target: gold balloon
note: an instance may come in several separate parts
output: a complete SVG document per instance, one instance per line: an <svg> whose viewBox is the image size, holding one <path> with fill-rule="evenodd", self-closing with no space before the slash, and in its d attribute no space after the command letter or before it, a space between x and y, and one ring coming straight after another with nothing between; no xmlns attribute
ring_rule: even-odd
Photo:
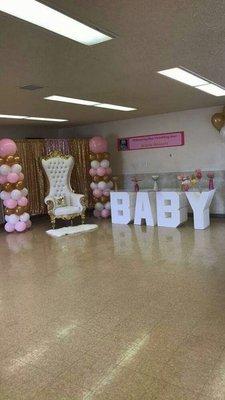
<svg viewBox="0 0 225 400"><path fill-rule="evenodd" d="M8 183L3 184L3 189L8 192L12 191L14 187L11 183L7 182Z"/></svg>
<svg viewBox="0 0 225 400"><path fill-rule="evenodd" d="M17 206L15 210L15 214L18 215L20 215L24 213L24 207L20 206Z"/></svg>
<svg viewBox="0 0 225 400"><path fill-rule="evenodd" d="M221 113L217 113L212 116L211 121L214 127L215 127L219 132L225 123L225 115L224 115Z"/></svg>
<svg viewBox="0 0 225 400"><path fill-rule="evenodd" d="M104 153L103 154L103 159L109 159L110 157L110 153L106 152Z"/></svg>
<svg viewBox="0 0 225 400"><path fill-rule="evenodd" d="M96 159L96 155L94 153L90 153L89 157L90 161L92 161Z"/></svg>
<svg viewBox="0 0 225 400"><path fill-rule="evenodd" d="M100 201L101 199L101 203L105 203L109 201L109 197L107 196L103 196L105 195L101 196Z"/></svg>
<svg viewBox="0 0 225 400"><path fill-rule="evenodd" d="M96 158L98 161L102 161L103 159L103 154L105 153L98 153L96 154Z"/></svg>
<svg viewBox="0 0 225 400"><path fill-rule="evenodd" d="M0 165L4 164L5 162L4 163L4 158L0 157Z"/></svg>
<svg viewBox="0 0 225 400"><path fill-rule="evenodd" d="M21 180L17 182L15 186L17 188L15 189L22 190L24 187L24 181Z"/></svg>
<svg viewBox="0 0 225 400"><path fill-rule="evenodd" d="M5 158L5 163L9 165L14 164L14 156L10 155Z"/></svg>
<svg viewBox="0 0 225 400"><path fill-rule="evenodd" d="M4 210L4 214L8 216L12 214L14 214L16 209L12 209L6 208Z"/></svg>
<svg viewBox="0 0 225 400"><path fill-rule="evenodd" d="M21 161L20 157L17 155L15 155L14 158L14 163L20 163Z"/></svg>
<svg viewBox="0 0 225 400"><path fill-rule="evenodd" d="M110 179L109 176L108 177L107 175L103 177L103 181L105 182L109 182Z"/></svg>
<svg viewBox="0 0 225 400"><path fill-rule="evenodd" d="M96 175L96 176L93 177L93 181L96 183L100 182L101 178L102 177L100 177Z"/></svg>

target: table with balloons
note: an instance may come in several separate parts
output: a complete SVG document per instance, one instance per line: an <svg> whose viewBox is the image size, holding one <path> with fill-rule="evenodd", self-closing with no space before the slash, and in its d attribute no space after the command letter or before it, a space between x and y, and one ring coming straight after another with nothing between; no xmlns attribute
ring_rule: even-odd
<svg viewBox="0 0 225 400"><path fill-rule="evenodd" d="M30 215L27 211L28 199L27 200L28 191L24 184L24 175L22 172L22 168L20 164L20 158L17 154L17 147L15 141L5 138L0 140L0 197L3 202L4 208L4 217L6 222L4 226L6 232L10 233L15 231L18 232L22 232L31 227Z"/></svg>
<svg viewBox="0 0 225 400"><path fill-rule="evenodd" d="M94 216L98 218L107 218L111 215L110 196L110 191L113 187L113 183L111 179L112 171L109 160L110 155L107 151L108 147L106 139L100 136L96 136L91 138L89 142L90 156L90 167L89 174L91 175L92 179L90 186L92 190L93 198L95 204L94 209Z"/></svg>

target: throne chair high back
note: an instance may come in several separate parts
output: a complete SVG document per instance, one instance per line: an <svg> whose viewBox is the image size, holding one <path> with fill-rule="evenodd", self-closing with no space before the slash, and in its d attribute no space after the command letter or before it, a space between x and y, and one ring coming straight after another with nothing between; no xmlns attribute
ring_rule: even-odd
<svg viewBox="0 0 225 400"><path fill-rule="evenodd" d="M70 182L71 175L74 164L74 158L70 155L64 155L58 151L54 151L42 158L42 164L49 182L49 190L48 194L45 198L45 204L47 205L48 213L50 217L53 229L55 228L55 219L71 220L71 225L73 219L78 216L81 216L82 222L83 224L85 219L86 201L85 195L81 194L75 194L71 187Z"/></svg>

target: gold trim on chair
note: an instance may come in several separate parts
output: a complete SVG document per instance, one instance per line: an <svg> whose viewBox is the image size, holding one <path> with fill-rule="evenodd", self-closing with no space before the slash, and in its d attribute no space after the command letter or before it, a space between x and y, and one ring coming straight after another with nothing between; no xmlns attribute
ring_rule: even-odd
<svg viewBox="0 0 225 400"><path fill-rule="evenodd" d="M48 160L49 159L58 157L64 159L68 159L73 156L69 155L66 155L61 152L62 151L56 150L54 150L52 151L45 156L40 159L44 160Z"/></svg>

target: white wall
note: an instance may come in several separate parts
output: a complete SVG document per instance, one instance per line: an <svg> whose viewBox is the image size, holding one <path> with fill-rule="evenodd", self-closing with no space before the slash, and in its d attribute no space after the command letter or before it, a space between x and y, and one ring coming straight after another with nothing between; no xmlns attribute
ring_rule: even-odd
<svg viewBox="0 0 225 400"><path fill-rule="evenodd" d="M14 139L31 138L57 138L58 136L58 128L51 127L35 126L27 126L15 125L7 126L2 125L1 127L0 125L0 139L5 137Z"/></svg>
<svg viewBox="0 0 225 400"><path fill-rule="evenodd" d="M109 140L109 150L112 154L112 165L114 173L117 174L178 172L192 171L197 168L201 168L204 170L225 170L225 144L222 140L219 134L211 124L211 116L216 112L221 112L222 107L214 107L210 108L198 109L133 119L104 123L90 125L64 129L59 130L59 135L67 137L72 136L86 136L103 135ZM140 135L176 131L181 130L185 131L185 145L180 147L145 150L118 152L116 148L116 137L122 137Z"/></svg>

